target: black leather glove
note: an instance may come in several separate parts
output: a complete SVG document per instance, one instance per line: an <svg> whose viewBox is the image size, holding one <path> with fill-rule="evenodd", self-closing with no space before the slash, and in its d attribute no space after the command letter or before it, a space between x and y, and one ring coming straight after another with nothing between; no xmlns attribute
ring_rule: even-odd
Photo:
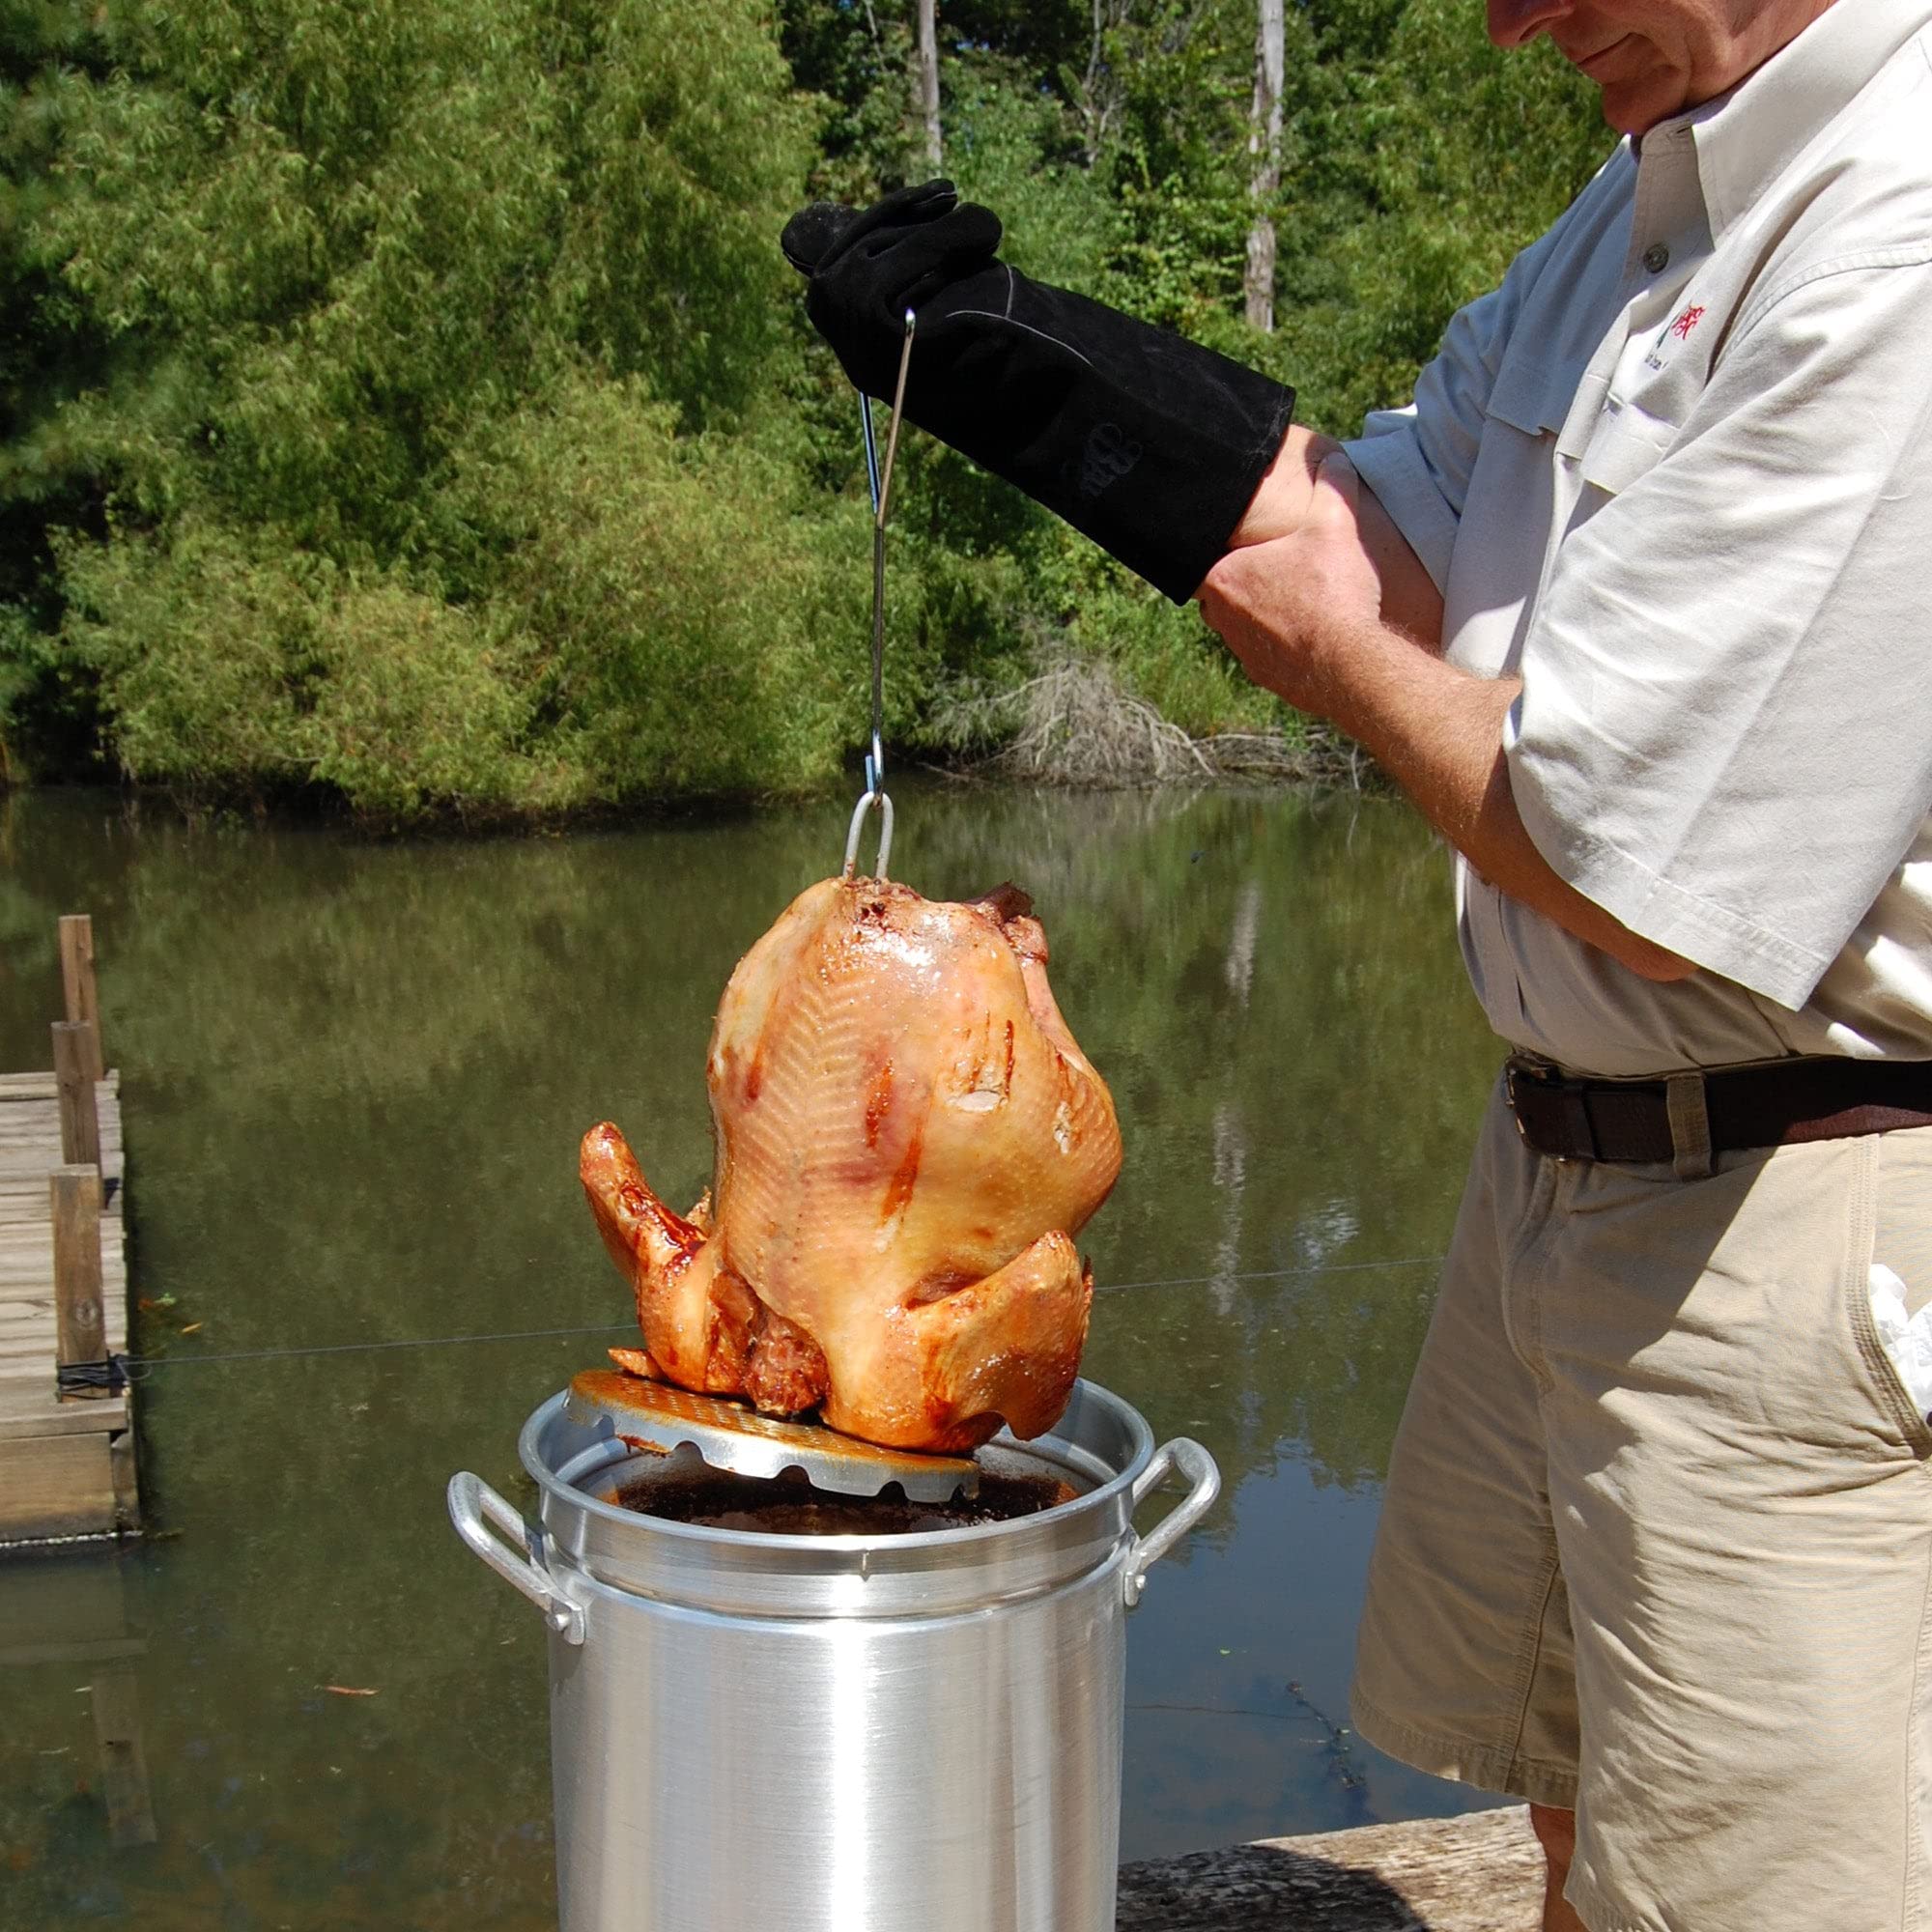
<svg viewBox="0 0 1932 1932"><path fill-rule="evenodd" d="M1002 225L989 210L960 202L949 181L900 189L862 213L820 202L793 215L781 240L786 258L808 277L807 312L856 385L882 401L893 397L908 306L918 318L903 412L907 417L1059 514L1176 602L1186 602L1220 556L1290 427L1294 391L1210 350L1076 295L1026 279L996 259Z"/></svg>

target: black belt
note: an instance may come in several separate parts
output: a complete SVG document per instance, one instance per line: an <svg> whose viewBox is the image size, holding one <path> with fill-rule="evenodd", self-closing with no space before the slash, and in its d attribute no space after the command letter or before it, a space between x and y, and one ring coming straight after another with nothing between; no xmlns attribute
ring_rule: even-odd
<svg viewBox="0 0 1932 1932"><path fill-rule="evenodd" d="M1560 1158L1612 1161L1695 1163L1699 1151L1710 1153L1932 1125L1932 1061L1861 1061L1838 1056L1802 1057L1651 1080L1605 1080L1572 1076L1548 1063L1512 1055L1505 1072L1508 1098L1523 1139L1536 1152Z"/></svg>

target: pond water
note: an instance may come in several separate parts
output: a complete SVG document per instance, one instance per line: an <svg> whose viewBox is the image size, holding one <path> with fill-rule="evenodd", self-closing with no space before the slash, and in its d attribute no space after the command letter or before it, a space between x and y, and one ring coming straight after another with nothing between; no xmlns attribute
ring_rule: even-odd
<svg viewBox="0 0 1932 1932"><path fill-rule="evenodd" d="M680 1206L709 1179L704 1051L714 1003L736 959L800 887L837 867L846 804L524 839L373 843L322 828L188 825L97 793L0 798L0 1066L47 1065L58 913L93 913L108 1058L123 1070L147 1540L124 1548L0 1559L0 1926L471 1931L554 1925L544 1638L534 1611L461 1548L443 1514L445 1478L466 1466L528 1506L514 1441L526 1412L632 1331L628 1292L602 1252L574 1178L578 1136L605 1116L624 1126L655 1185ZM902 787L894 872L933 896L964 896L1010 876L1037 899L1063 1010L1116 1095L1128 1154L1117 1192L1081 1237L1099 1284L1084 1372L1218 1459L1225 1493L1193 1539L1154 1572L1131 1625L1122 1856L1128 1860L1488 1802L1393 1764L1345 1730L1353 1629L1385 1462L1482 1099L1499 1058L1455 959L1444 856L1399 804L1262 793L1057 796L926 784ZM96 1628L129 1632L115 1668L133 1671L156 1842L111 1848L88 1691L98 1666L7 1642L9 1629Z"/></svg>

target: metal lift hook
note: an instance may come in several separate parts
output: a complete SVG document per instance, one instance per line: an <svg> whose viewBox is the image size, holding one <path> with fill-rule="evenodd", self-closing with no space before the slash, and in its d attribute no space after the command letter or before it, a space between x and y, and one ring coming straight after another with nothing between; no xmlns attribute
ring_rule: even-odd
<svg viewBox="0 0 1932 1932"><path fill-rule="evenodd" d="M868 811L877 808L881 820L877 857L870 876L886 878L894 823L893 805L884 788L883 681L885 526L915 326L915 312L907 307L883 469L879 464L869 396L860 392L867 478L873 509L873 554L870 746L865 759L865 788L850 819L842 875L854 876L863 824Z"/></svg>

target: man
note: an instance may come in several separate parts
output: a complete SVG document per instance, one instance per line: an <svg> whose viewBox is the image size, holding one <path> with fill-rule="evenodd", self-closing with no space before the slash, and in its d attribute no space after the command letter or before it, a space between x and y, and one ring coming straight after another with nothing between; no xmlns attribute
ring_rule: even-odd
<svg viewBox="0 0 1932 1932"><path fill-rule="evenodd" d="M931 425L1072 519L1171 593L1194 571L1203 612L1258 681L1364 742L1454 846L1463 955L1493 1028L1516 1051L1484 1124L1433 1321L1395 1449L1358 1655L1355 1713L1364 1735L1420 1767L1526 1798L1550 1865L1546 1932L1932 1932L1932 1434L1877 1336L1869 1294L1875 1265L1901 1276L1912 1307L1932 1300L1932 637L1923 582L1932 542L1932 0L1489 0L1492 38L1514 46L1544 33L1602 90L1606 119L1632 138L1495 292L1456 316L1408 410L1378 415L1344 448L1295 430L1266 441L1278 401L1210 360L1166 368L1171 413L1200 385L1196 447L1130 412L1155 372L1120 319L995 271L990 250L907 255L907 298L933 319ZM840 301L842 227L820 211L788 249L813 273L812 313L857 376L889 331ZM1169 549L1135 480L1157 449L1171 457L1158 484L1202 505ZM1011 398L1028 435L947 416L947 382L965 368L980 420ZM1010 340L1022 325L1065 353L1054 390ZM858 236L877 283L898 216ZM1218 561L1206 554L1231 489L1241 499ZM1110 370L1130 404L1109 440ZM1097 438L1121 473L1095 490Z"/></svg>

